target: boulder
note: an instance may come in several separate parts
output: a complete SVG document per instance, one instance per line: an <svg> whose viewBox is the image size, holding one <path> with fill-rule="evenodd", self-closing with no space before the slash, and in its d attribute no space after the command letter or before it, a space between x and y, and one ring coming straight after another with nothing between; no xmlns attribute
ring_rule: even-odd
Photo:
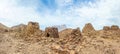
<svg viewBox="0 0 120 54"><path fill-rule="evenodd" d="M59 38L58 29L59 28L53 27L46 27L45 30L45 36L48 37Z"/></svg>
<svg viewBox="0 0 120 54"><path fill-rule="evenodd" d="M95 31L95 30L91 23L87 23L83 28L82 32L85 33L92 32L90 31Z"/></svg>

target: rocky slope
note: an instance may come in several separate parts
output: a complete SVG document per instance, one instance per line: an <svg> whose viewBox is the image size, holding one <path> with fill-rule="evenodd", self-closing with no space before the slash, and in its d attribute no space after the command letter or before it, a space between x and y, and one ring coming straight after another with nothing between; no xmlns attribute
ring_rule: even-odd
<svg viewBox="0 0 120 54"><path fill-rule="evenodd" d="M73 28L68 28L63 30L59 32L58 33L58 29L54 27L47 27L45 30L45 31L40 30L39 25L37 22L29 22L28 25L22 26L16 26L18 27L14 29L18 31L12 31L10 30L3 33L4 32L0 32L0 54L120 54L120 30L118 26L117 25L107 26L103 27L103 30L95 30L93 26L89 23L85 25L84 29L83 29L81 33L80 28L72 29Z"/></svg>

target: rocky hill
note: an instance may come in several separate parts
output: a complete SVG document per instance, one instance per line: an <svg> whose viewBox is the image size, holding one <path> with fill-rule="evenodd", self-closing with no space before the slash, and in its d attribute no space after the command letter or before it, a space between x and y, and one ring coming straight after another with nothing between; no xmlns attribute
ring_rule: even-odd
<svg viewBox="0 0 120 54"><path fill-rule="evenodd" d="M104 26L102 30L95 30L92 24L91 23L87 23L81 31L79 27L75 28L77 29L67 28L61 31L60 30L59 32L57 27L46 27L44 31L40 29L39 23L35 22L28 22L28 24L26 25L22 24L9 28L0 23L0 54L120 54L120 30L119 26L115 25L108 26ZM2 31L4 32L1 32Z"/></svg>

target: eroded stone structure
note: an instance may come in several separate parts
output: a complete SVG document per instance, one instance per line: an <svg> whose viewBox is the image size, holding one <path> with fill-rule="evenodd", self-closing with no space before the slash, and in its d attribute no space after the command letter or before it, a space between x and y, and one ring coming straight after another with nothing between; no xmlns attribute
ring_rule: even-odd
<svg viewBox="0 0 120 54"><path fill-rule="evenodd" d="M84 24L86 25L84 26L82 31L83 33L87 33L92 31L96 31L95 30L91 23L86 23L88 24Z"/></svg>
<svg viewBox="0 0 120 54"><path fill-rule="evenodd" d="M39 30L39 23L35 22L29 22L26 28L26 33L29 34L33 34Z"/></svg>
<svg viewBox="0 0 120 54"><path fill-rule="evenodd" d="M111 28L111 30L119 30L119 26L115 25L112 25Z"/></svg>
<svg viewBox="0 0 120 54"><path fill-rule="evenodd" d="M104 26L103 29L103 30L107 31L112 29L108 26Z"/></svg>
<svg viewBox="0 0 120 54"><path fill-rule="evenodd" d="M59 38L58 29L59 28L53 27L46 27L45 32L45 36L48 37Z"/></svg>
<svg viewBox="0 0 120 54"><path fill-rule="evenodd" d="M21 24L19 25L14 26L9 29L10 32L23 32L25 30L27 25Z"/></svg>
<svg viewBox="0 0 120 54"><path fill-rule="evenodd" d="M72 34L76 35L81 36L81 32L79 27L77 28L72 30L71 34Z"/></svg>

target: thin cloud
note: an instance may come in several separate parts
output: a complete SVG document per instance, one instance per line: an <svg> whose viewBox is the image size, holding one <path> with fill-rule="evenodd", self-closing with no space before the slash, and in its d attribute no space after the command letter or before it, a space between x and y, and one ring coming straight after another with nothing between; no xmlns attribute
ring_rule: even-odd
<svg viewBox="0 0 120 54"><path fill-rule="evenodd" d="M116 22L114 21L119 21L120 19L120 1L118 0L89 0L91 1L84 0L86 1L80 0L81 1L76 0L76 1L74 0L55 0L47 1L43 3L43 1L41 0L11 0L12 1L6 0L0 0L0 22L1 22L9 26L18 25L16 24L25 23L25 24L29 21L36 21L40 23L41 27L45 27L50 25L54 25L65 24L69 26L67 27L73 27L71 28L78 27L82 28L84 25L84 24L89 22L93 24L95 27L95 28L99 29L103 26L106 25L110 25L115 24L120 26L120 22ZM50 3L48 4L46 6L46 2ZM52 3L50 2L54 1L54 3ZM77 3L75 2L77 1Z"/></svg>

